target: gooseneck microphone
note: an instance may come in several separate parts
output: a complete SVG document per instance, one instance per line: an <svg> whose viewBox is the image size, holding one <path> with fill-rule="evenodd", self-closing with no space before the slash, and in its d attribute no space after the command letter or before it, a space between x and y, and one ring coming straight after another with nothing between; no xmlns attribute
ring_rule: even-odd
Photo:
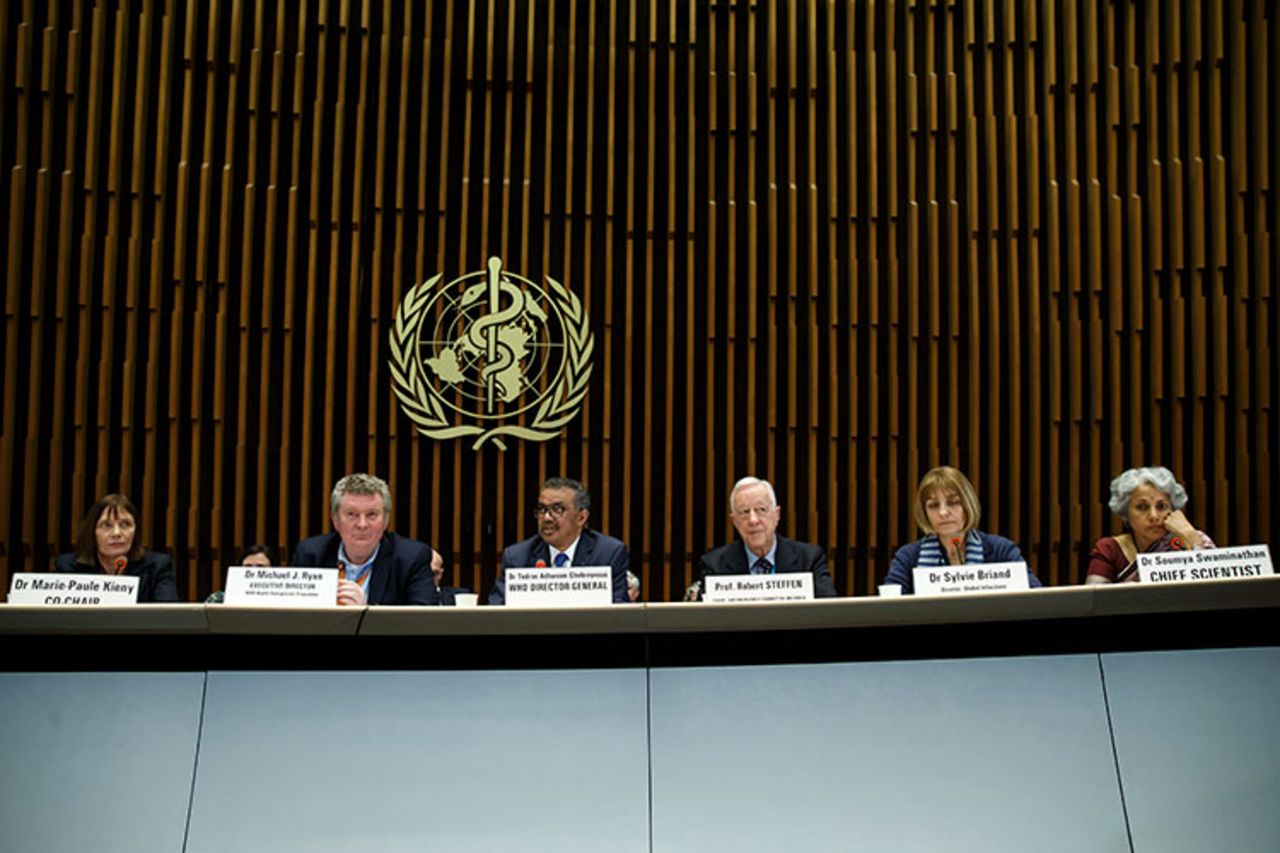
<svg viewBox="0 0 1280 853"><path fill-rule="evenodd" d="M964 564L966 562L965 557L965 553L961 546L961 540L957 537L952 537L951 544L956 554L960 560L960 564Z"/></svg>
<svg viewBox="0 0 1280 853"><path fill-rule="evenodd" d="M535 562L535 568L543 569L547 567L546 561L540 559Z"/></svg>
<svg viewBox="0 0 1280 853"><path fill-rule="evenodd" d="M128 559L122 556L117 558L114 562L114 571L113 573L118 575L123 573L128 564Z"/></svg>

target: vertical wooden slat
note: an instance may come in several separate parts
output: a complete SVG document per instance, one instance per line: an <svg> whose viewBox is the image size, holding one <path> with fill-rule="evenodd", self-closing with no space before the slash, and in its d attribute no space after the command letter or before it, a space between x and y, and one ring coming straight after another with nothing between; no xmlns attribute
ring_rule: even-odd
<svg viewBox="0 0 1280 853"><path fill-rule="evenodd" d="M50 244L57 242L60 232L52 226L52 206L56 203L52 178L54 141L51 134L44 134L39 141L37 166L34 175L34 214L31 221L23 224L29 235L31 266L29 285L29 308L23 317L30 325L30 353L42 354L51 325L61 325L45 309L50 274L49 265ZM41 34L40 69L37 80L34 71L20 71L18 77L25 77L24 101L29 100L32 113L38 96L40 126L47 126L53 115L53 63L56 59L54 37L57 14ZM21 468L29 473L41 471L40 457L46 436L40 422L45 413L42 406L27 405L25 453ZM35 356L27 361L27 374L29 379L28 400L46 400L44 359ZM22 521L20 533L22 541L34 543L33 552L38 548L36 526L40 519L36 513L29 513ZM17 346L17 316L10 315L9 347ZM10 304L21 288L15 285L9 292L6 304ZM20 166L10 176L24 178L29 170ZM6 482L12 481L14 472L11 467L2 472ZM0 525L0 540L6 539L7 518ZM9 263L15 266L21 258L21 252L15 252ZM13 433L7 427L3 434L15 437L17 423L12 422ZM0 571L0 583L8 583L8 571ZM38 559L31 565L38 570L45 568ZM19 147L26 147L26 139L19 141ZM24 218L25 211L17 215L19 220ZM16 369L19 361L15 359L12 363Z"/></svg>
<svg viewBox="0 0 1280 853"><path fill-rule="evenodd" d="M16 388L20 367L18 352L20 319L18 315L21 290L21 253L16 249L26 242L25 215L28 170L28 114L33 111L31 100L35 74L32 68L35 33L31 22L32 4L28 3L24 10L24 22L16 27L17 48L11 52L8 40L10 33L8 20L3 25L5 66L0 80L7 84L10 80L17 91L17 117L5 116L2 130L16 126L12 165L8 165L8 222L5 231L7 246L5 273L5 329L4 370L5 388ZM5 483L13 483L19 442L17 436L17 415L18 401L15 394L5 394L0 421L0 475ZM14 539L8 518L0 519L0 534L6 545ZM0 581L8 585L11 559L6 551L6 563ZM6 62L14 56L14 66L11 70ZM15 561L21 565L21 556Z"/></svg>
<svg viewBox="0 0 1280 853"><path fill-rule="evenodd" d="M716 443L713 436L720 413L710 409L706 414L707 425L689 456L690 461L702 459L701 478L707 498L703 503L702 536L695 550L706 550L716 536L719 503L718 499L725 491L723 482L716 479ZM703 343L699 348L690 350L693 370L701 365L706 389L716 388L717 337L720 332L717 319L718 287L708 287L703 304ZM708 165L703 196L707 229L704 241L709 248L717 245L718 228L716 175L717 151L714 138L703 140ZM719 42L714 20L704 40L707 48L710 79L701 83L707 88L706 129L713 133L718 123L716 71ZM705 281L719 282L716 251L708 251L703 254L705 261L700 267ZM771 135L769 142L769 171L771 187L776 187L776 173L773 160L773 140ZM776 84L774 59L771 54L769 68L769 83L771 91ZM777 11L770 5L770 34L774 33L773 16ZM724 13L717 7L709 11L708 17ZM770 115L774 112L774 100L770 98ZM731 292L732 282L726 282L726 291Z"/></svg>

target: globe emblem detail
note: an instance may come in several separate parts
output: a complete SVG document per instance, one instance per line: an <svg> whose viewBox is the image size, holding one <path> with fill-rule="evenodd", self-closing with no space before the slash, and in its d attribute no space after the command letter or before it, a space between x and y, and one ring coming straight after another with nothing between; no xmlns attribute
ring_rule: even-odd
<svg viewBox="0 0 1280 853"><path fill-rule="evenodd" d="M577 413L591 373L590 357L594 342L578 298L549 276L545 288L526 278L502 269L501 259L493 257L484 271L471 272L443 285L438 275L409 291L401 303L391 335L391 368L393 388L407 416L428 436L442 439L476 434L475 448L490 440L504 450L503 434L541 441L555 436Z"/></svg>

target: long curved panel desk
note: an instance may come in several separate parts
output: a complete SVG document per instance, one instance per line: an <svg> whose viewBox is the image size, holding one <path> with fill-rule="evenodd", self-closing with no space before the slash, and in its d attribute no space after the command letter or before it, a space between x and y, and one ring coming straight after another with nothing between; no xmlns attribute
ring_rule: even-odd
<svg viewBox="0 0 1280 853"><path fill-rule="evenodd" d="M564 850L1273 850L1280 833L1280 812L1269 804L1280 785L1280 577L1244 582L1050 589L996 596L834 600L782 605L636 605L584 610L370 608L285 611L190 605L87 609L0 606L8 650L0 677L0 851L75 849L146 851Z"/></svg>

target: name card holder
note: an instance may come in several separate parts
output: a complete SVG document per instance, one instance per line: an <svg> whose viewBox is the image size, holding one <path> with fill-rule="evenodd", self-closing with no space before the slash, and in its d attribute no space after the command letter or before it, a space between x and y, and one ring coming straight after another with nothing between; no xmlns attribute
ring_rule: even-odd
<svg viewBox="0 0 1280 853"><path fill-rule="evenodd" d="M224 604L236 606L287 607L326 607L337 606L337 592L338 570L334 568L312 568L238 566L227 569Z"/></svg>
<svg viewBox="0 0 1280 853"><path fill-rule="evenodd" d="M777 602L814 600L813 575L807 572L763 575L707 575L704 580L703 600L710 603Z"/></svg>
<svg viewBox="0 0 1280 853"><path fill-rule="evenodd" d="M1030 589L1027 571L1027 565L1024 561L1000 563L952 565L918 568L913 569L915 595L923 596L1024 591Z"/></svg>
<svg viewBox="0 0 1280 853"><path fill-rule="evenodd" d="M136 576L124 575L51 573L19 573L12 576L8 599L8 603L60 606L116 606L136 604L140 579Z"/></svg>
<svg viewBox="0 0 1280 853"><path fill-rule="evenodd" d="M1137 560L1140 580L1144 583L1159 583L1249 579L1275 574L1267 544L1246 546L1139 554Z"/></svg>
<svg viewBox="0 0 1280 853"><path fill-rule="evenodd" d="M606 606L612 604L612 566L582 566L519 568L504 569L506 583L505 606L523 608L554 608Z"/></svg>

